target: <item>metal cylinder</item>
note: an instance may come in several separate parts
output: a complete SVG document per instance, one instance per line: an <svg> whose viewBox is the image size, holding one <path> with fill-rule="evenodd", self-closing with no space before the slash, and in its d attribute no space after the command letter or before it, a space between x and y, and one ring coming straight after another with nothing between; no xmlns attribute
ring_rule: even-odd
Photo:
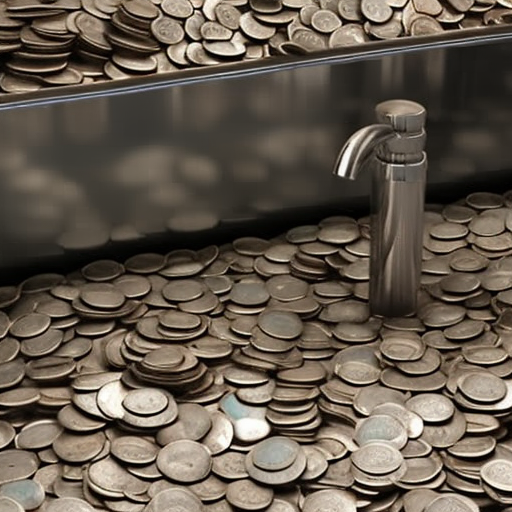
<svg viewBox="0 0 512 512"><path fill-rule="evenodd" d="M376 159L373 165L371 227L370 292L370 306L372 314L387 317L405 316L415 312L417 305L417 295L420 284L422 253L423 219L426 173L426 156L419 163L404 165L392 164Z"/></svg>

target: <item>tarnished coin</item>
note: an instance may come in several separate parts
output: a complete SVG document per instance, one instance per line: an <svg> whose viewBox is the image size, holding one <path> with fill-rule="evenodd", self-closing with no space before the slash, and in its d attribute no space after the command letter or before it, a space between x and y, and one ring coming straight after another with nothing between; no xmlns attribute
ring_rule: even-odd
<svg viewBox="0 0 512 512"><path fill-rule="evenodd" d="M431 423L438 423L443 422L451 418L455 411L455 407L452 401L446 397L442 395L431 393L420 393L409 399L405 404L408 409L417 414L426 422Z"/></svg>
<svg viewBox="0 0 512 512"><path fill-rule="evenodd" d="M421 417L400 404L388 402L389 403L383 403L375 407L372 412L377 415L385 415L393 417L403 424L406 429L409 440L408 444L410 444L410 439L416 439L420 437L424 428L424 424Z"/></svg>
<svg viewBox="0 0 512 512"><path fill-rule="evenodd" d="M239 452L229 451L212 458L212 472L221 477L228 480L237 480L245 478L249 476L245 468L245 454Z"/></svg>
<svg viewBox="0 0 512 512"><path fill-rule="evenodd" d="M139 495L147 491L149 484L141 480L133 475L111 457L109 456L93 462L87 467L87 474L89 482L100 492L112 498L122 499L126 493L133 493L133 495Z"/></svg>
<svg viewBox="0 0 512 512"><path fill-rule="evenodd" d="M484 482L493 488L503 492L512 492L512 461L505 459L496 459L488 462L483 465L480 470L480 476Z"/></svg>
<svg viewBox="0 0 512 512"><path fill-rule="evenodd" d="M361 0L361 11L364 16L370 21L377 23L383 23L389 20L393 16L393 11L385 1L379 0Z"/></svg>
<svg viewBox="0 0 512 512"><path fill-rule="evenodd" d="M314 29L322 33L330 34L335 30L341 27L342 23L338 16L333 12L329 10L325 9L320 9L314 13L311 19L311 24Z"/></svg>
<svg viewBox="0 0 512 512"><path fill-rule="evenodd" d="M390 335L392 336L386 336L380 345L380 352L387 358L394 361L404 362L405 361L415 361L420 359L423 355L425 353L426 347L422 339L418 336L401 336L403 335L396 336Z"/></svg>
<svg viewBox="0 0 512 512"><path fill-rule="evenodd" d="M403 464L403 458L399 450L387 443L375 442L371 442L363 446L358 450L352 454L351 459L352 463L356 465L360 470L372 475L384 475L392 472L398 469Z"/></svg>
<svg viewBox="0 0 512 512"><path fill-rule="evenodd" d="M158 512L162 510L172 510L192 512L202 512L204 509L200 500L193 492L186 488L178 487L172 487L163 490L155 495L143 510L146 512Z"/></svg>
<svg viewBox="0 0 512 512"><path fill-rule="evenodd" d="M255 40L268 40L274 35L276 31L275 27L268 26L261 23L257 20L251 12L248 12L241 15L239 20L240 26L241 31L248 37Z"/></svg>
<svg viewBox="0 0 512 512"><path fill-rule="evenodd" d="M102 450L106 441L105 433L100 432L84 435L80 435L67 432L62 432L52 444L53 449L61 460L71 463L83 463L94 459Z"/></svg>
<svg viewBox="0 0 512 512"><path fill-rule="evenodd" d="M121 436L111 441L110 453L119 460L127 464L143 465L152 463L156 460L158 452L158 447L154 444L142 438L131 436Z"/></svg>
<svg viewBox="0 0 512 512"><path fill-rule="evenodd" d="M233 30L237 30L240 25L240 20L241 14L239 10L234 6L226 2L219 2L215 7L214 11L218 22L227 28ZM240 247L238 250L240 251Z"/></svg>
<svg viewBox="0 0 512 512"><path fill-rule="evenodd" d="M39 313L29 313L19 318L11 325L10 330L11 335L20 338L28 338L38 336L42 334L50 327L51 319L48 315Z"/></svg>
<svg viewBox="0 0 512 512"><path fill-rule="evenodd" d="M252 460L253 464L262 470L269 471L277 471L285 469L292 465L299 453L300 447L296 442L285 437L271 437L255 446L252 451Z"/></svg>
<svg viewBox="0 0 512 512"><path fill-rule="evenodd" d="M82 499L73 497L60 497L48 503L45 509L45 512L69 512L71 509L75 512L95 512L93 507L86 501Z"/></svg>
<svg viewBox="0 0 512 512"><path fill-rule="evenodd" d="M503 399L507 393L507 388L503 380L493 374L481 371L483 372L470 372L460 377L457 381L457 387L468 399L476 402L487 403L494 403Z"/></svg>
<svg viewBox="0 0 512 512"><path fill-rule="evenodd" d="M441 512L445 510L458 510L466 512L478 512L480 508L475 501L468 497L453 493L443 493L436 498L425 508L425 512Z"/></svg>
<svg viewBox="0 0 512 512"><path fill-rule="evenodd" d="M192 483L200 481L208 475L212 464L210 451L203 445L194 441L186 440L178 440L170 443L160 450L157 459L157 466L162 473L169 478L177 482L184 483Z"/></svg>
<svg viewBox="0 0 512 512"><path fill-rule="evenodd" d="M337 512L342 510L348 512L356 512L356 496L351 492L346 490L332 489L326 489L307 494L301 509L305 512Z"/></svg>
<svg viewBox="0 0 512 512"><path fill-rule="evenodd" d="M169 404L169 397L159 390L150 388L141 388L143 389L133 390L127 393L122 402L123 407L132 413L141 416L149 416L158 414L167 408Z"/></svg>
<svg viewBox="0 0 512 512"><path fill-rule="evenodd" d="M17 448L24 449L32 449L32 450L45 448L51 446L55 440L59 437L63 430L61 425L55 420L47 419L45 420L39 420L29 423L23 427L16 437L15 443Z"/></svg>
<svg viewBox="0 0 512 512"><path fill-rule="evenodd" d="M151 28L152 33L159 42L170 45L176 44L183 40L185 33L183 28L178 21L166 16L157 17L152 23Z"/></svg>
<svg viewBox="0 0 512 512"><path fill-rule="evenodd" d="M113 285L106 283L90 283L92 284L87 284L82 287L80 293L80 297L83 302L92 308L105 309L107 310L120 308L126 300L124 294Z"/></svg>
<svg viewBox="0 0 512 512"><path fill-rule="evenodd" d="M187 18L192 15L194 10L192 5L189 0L164 0L161 4L161 9L168 15L172 17L180 19Z"/></svg>
<svg viewBox="0 0 512 512"><path fill-rule="evenodd" d="M403 448L407 441L407 432L403 424L393 417L380 414L378 415L373 415L367 418L361 419L356 426L355 439L360 447L371 442L376 441L386 442L398 449Z"/></svg>
<svg viewBox="0 0 512 512"><path fill-rule="evenodd" d="M246 511L259 510L269 506L272 502L274 493L270 488L260 486L248 479L244 479L229 483L226 494L226 501L238 509Z"/></svg>
<svg viewBox="0 0 512 512"><path fill-rule="evenodd" d="M303 324L299 316L295 313L275 310L267 310L258 317L258 326L267 334L276 338L287 339L293 339L299 336L303 330Z"/></svg>
<svg viewBox="0 0 512 512"><path fill-rule="evenodd" d="M304 29L298 29L293 32L292 38L292 42L307 51L317 51L327 48L327 43L323 37L312 30L306 28Z"/></svg>
<svg viewBox="0 0 512 512"><path fill-rule="evenodd" d="M0 488L0 507L2 507L2 512L5 512L1 501L2 497L7 497L12 499L19 504L20 504L23 510L32 510L41 506L45 499L45 492L41 484L33 480L19 480L19 481L3 484Z"/></svg>
<svg viewBox="0 0 512 512"><path fill-rule="evenodd" d="M30 478L38 469L40 462L36 454L23 450L8 449L0 452L0 485L7 483Z"/></svg>

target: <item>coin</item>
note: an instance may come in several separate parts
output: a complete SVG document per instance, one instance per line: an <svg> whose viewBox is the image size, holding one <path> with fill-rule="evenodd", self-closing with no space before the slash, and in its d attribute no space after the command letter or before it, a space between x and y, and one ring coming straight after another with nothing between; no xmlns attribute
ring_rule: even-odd
<svg viewBox="0 0 512 512"><path fill-rule="evenodd" d="M260 510L269 506L272 502L274 493L271 489L260 486L248 479L242 479L228 484L226 495L226 499L230 504L239 509L248 511L255 510Z"/></svg>
<svg viewBox="0 0 512 512"><path fill-rule="evenodd" d="M507 393L507 389L504 383L499 377L483 372L473 372L464 374L457 382L458 389L469 399L476 402L493 403L503 399Z"/></svg>
<svg viewBox="0 0 512 512"><path fill-rule="evenodd" d="M256 445L252 452L252 461L254 465L263 470L270 471L277 471L288 468L297 458L299 451L299 445L293 441L283 437L272 437Z"/></svg>
<svg viewBox="0 0 512 512"><path fill-rule="evenodd" d="M480 474L483 481L493 488L501 491L508 492L512 492L512 486L510 480L512 462L507 459L497 459L486 463L481 467Z"/></svg>
<svg viewBox="0 0 512 512"><path fill-rule="evenodd" d="M341 510L349 512L356 512L356 499L354 494L349 491L334 489L326 489L324 490L320 490L307 495L304 501L302 508L303 512L318 512L322 511L329 512L335 512Z"/></svg>
<svg viewBox="0 0 512 512"><path fill-rule="evenodd" d="M380 442L371 442L363 446L351 455L351 462L361 470L372 475L384 475L392 472L398 469L403 462L403 458L398 449L388 444Z"/></svg>
<svg viewBox="0 0 512 512"><path fill-rule="evenodd" d="M29 478L37 471L40 462L37 456L31 452L23 450L8 449L0 452L0 485Z"/></svg>
<svg viewBox="0 0 512 512"><path fill-rule="evenodd" d="M185 483L192 483L200 481L207 476L211 468L211 456L209 450L202 445L194 441L186 440L180 440L172 442L164 447L159 453L157 459L157 466L163 474L175 481Z"/></svg>
<svg viewBox="0 0 512 512"><path fill-rule="evenodd" d="M362 446L373 441L384 441L399 449L403 448L407 441L407 433L402 423L390 416L381 414L372 416L360 420L356 426L355 439L359 446Z"/></svg>
<svg viewBox="0 0 512 512"><path fill-rule="evenodd" d="M406 407L420 416L426 423L434 423L443 422L451 418L455 412L455 408L452 401L444 396L431 393L421 393L409 399L406 403Z"/></svg>
<svg viewBox="0 0 512 512"><path fill-rule="evenodd" d="M8 497L4 496L0 496L0 506L2 507L2 511L9 512L23 512L25 509L16 501Z"/></svg>

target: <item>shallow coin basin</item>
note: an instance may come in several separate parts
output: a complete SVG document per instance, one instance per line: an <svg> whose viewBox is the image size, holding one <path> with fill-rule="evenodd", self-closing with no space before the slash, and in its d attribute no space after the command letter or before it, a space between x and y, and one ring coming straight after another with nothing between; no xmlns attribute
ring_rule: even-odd
<svg viewBox="0 0 512 512"><path fill-rule="evenodd" d="M187 512L273 510L289 512L330 512L383 509L439 511L505 510L512 502L512 453L506 422L512 410L512 284L497 278L512 269L512 247L481 240L505 233L483 235L482 218L505 219L502 228L511 232L512 194L473 193L454 204L427 208L422 273L417 314L404 318L371 317L368 307L367 251L361 251L362 241L369 240L368 219L334 214L315 224L294 226L277 237L243 236L225 244L195 250L173 248L168 254L131 256L123 262L107 258L88 263L71 274L35 274L2 296L0 349L0 510L66 512L179 510Z"/></svg>

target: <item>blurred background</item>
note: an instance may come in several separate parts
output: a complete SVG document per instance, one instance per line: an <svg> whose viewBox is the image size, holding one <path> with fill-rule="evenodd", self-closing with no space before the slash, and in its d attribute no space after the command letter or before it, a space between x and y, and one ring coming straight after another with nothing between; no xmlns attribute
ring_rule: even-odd
<svg viewBox="0 0 512 512"><path fill-rule="evenodd" d="M404 98L420 102L428 109L428 201L454 200L473 190L507 190L512 187L512 100L511 45L506 42L402 53L359 62L303 67L237 78L226 78L148 91L0 111L0 277L6 282L42 269L64 269L99 256L123 257L142 250L162 250L225 241L241 234L276 234L287 226L314 221L333 211L351 211L364 214L369 206L370 176L349 183L330 174L339 149L353 131L374 120L373 107L385 99Z"/></svg>

